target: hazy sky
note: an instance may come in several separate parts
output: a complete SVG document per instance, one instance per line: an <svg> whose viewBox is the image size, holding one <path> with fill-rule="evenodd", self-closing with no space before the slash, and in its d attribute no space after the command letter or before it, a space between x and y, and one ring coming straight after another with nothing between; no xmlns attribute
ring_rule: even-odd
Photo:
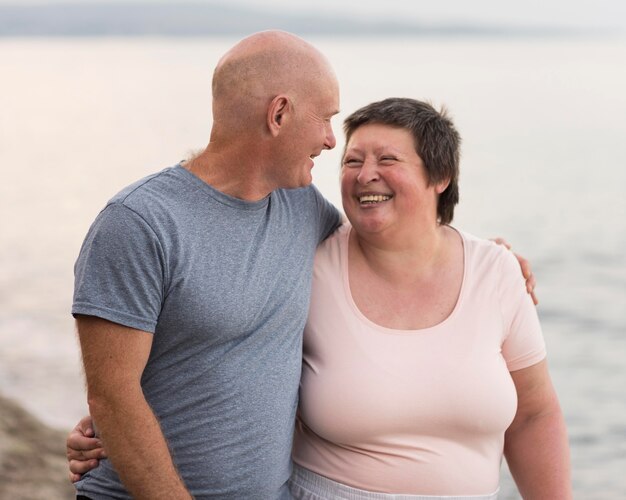
<svg viewBox="0 0 626 500"><path fill-rule="evenodd" d="M364 18L410 19L430 23L478 23L492 25L505 24L511 26L559 26L571 28L614 29L626 32L626 1L622 0L447 0L387 0L379 1L357 0L320 0L308 1L286 0L184 0L199 3L223 3L231 5L247 5L262 9L271 8L283 9L289 12L309 12L327 15L334 13ZM0 4L13 4L18 5L64 3L57 0L0 0ZM142 3L176 3L176 0L130 0ZM101 3L107 0L75 0L72 3ZM110 2L120 2L128 0L108 0Z"/></svg>

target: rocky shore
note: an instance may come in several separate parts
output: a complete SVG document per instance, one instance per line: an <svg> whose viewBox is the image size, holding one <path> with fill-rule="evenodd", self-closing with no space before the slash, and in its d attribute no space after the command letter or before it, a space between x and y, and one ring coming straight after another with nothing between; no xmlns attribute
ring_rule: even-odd
<svg viewBox="0 0 626 500"><path fill-rule="evenodd" d="M69 482L65 454L65 432L52 429L43 424L13 401L0 395L0 499L15 500L52 500L71 499L75 497L75 491Z"/></svg>

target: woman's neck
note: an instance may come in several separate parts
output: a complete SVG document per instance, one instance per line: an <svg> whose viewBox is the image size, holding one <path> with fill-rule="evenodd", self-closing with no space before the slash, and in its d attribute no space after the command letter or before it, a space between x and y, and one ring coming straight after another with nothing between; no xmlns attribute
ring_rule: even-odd
<svg viewBox="0 0 626 500"><path fill-rule="evenodd" d="M350 232L348 266L348 273L351 295L357 307L365 317L378 325L399 330L412 330L430 327L441 323L452 313L458 301L462 287L464 270L463 242L460 234L448 226L438 226L433 232L411 233L414 237L388 239L396 245L384 244L387 239L369 238L357 235L355 231Z"/></svg>
<svg viewBox="0 0 626 500"><path fill-rule="evenodd" d="M399 285L404 282L411 282L436 272L440 265L444 265L449 257L455 241L458 236L454 230L447 226L438 224L419 231L402 230L402 234L381 233L360 235L353 229L350 236L351 256L362 259L372 271L380 276Z"/></svg>

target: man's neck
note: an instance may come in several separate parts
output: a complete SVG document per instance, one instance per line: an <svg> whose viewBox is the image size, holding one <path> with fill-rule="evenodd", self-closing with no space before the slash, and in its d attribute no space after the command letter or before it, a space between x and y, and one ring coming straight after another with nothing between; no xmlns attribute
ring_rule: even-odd
<svg viewBox="0 0 626 500"><path fill-rule="evenodd" d="M261 171L244 156L229 154L227 160L225 155L211 152L208 148L201 153L182 163L183 167L215 189L225 194L242 200L251 202L258 201L268 196L272 190L263 179L259 178L258 172Z"/></svg>

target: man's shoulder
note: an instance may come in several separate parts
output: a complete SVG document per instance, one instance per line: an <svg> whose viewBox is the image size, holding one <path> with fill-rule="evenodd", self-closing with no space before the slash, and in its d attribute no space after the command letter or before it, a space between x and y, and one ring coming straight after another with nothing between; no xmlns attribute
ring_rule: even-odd
<svg viewBox="0 0 626 500"><path fill-rule="evenodd" d="M185 189L181 176L176 171L176 167L170 167L146 176L126 186L108 200L98 215L93 227L102 227L106 226L117 231L126 231L137 224L148 227L158 234L167 233L172 226L175 220L185 213L185 202L188 198L188 193Z"/></svg>
<svg viewBox="0 0 626 500"><path fill-rule="evenodd" d="M159 195L171 182L173 170L177 167L168 167L160 171L148 175L126 186L117 193L109 200L108 204L130 204L154 197Z"/></svg>

